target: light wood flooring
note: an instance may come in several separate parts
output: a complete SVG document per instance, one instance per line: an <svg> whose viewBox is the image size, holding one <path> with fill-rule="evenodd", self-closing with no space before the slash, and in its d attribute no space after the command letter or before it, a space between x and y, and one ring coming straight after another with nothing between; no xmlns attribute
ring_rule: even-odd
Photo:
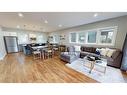
<svg viewBox="0 0 127 95"><path fill-rule="evenodd" d="M9 54L5 57L3 61L0 61L0 82L3 83L94 83L98 82L80 73L69 68L65 66L66 63L60 60L58 56L54 56L53 58L45 59L46 60L40 59L34 60L32 56L26 56L22 53L12 53L14 54Z"/></svg>

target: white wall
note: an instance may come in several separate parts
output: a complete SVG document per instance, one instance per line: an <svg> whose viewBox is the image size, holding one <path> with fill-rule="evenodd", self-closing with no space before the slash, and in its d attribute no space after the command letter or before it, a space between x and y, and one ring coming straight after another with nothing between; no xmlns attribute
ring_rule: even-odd
<svg viewBox="0 0 127 95"><path fill-rule="evenodd" d="M17 36L18 38L18 44L27 44L31 43L29 38L29 34L35 34L37 36L37 40L36 43L46 43L47 39L47 33L37 32L28 31L22 30L12 30L7 28L6 30L4 27L4 29L0 27L0 60L2 60L7 53L6 52L4 41L3 36ZM22 41L24 38L25 37L20 35L24 35L24 34L28 35L28 38L24 41L26 42L22 42ZM41 40L38 39L40 36Z"/></svg>
<svg viewBox="0 0 127 95"><path fill-rule="evenodd" d="M6 54L6 52L4 43L3 36L3 32L1 31L1 27L0 29L0 60L2 60Z"/></svg>
<svg viewBox="0 0 127 95"><path fill-rule="evenodd" d="M30 35L28 34L32 34L35 35L36 39L37 37L36 41L33 42L36 43L46 43L47 39L47 34L46 33L36 32L22 31L18 32L17 31L18 43L21 44L25 44L32 43L29 38L31 37L29 37ZM27 35L26 40L27 41L23 42L21 41L23 40L22 35L25 35L23 34ZM24 38L25 40L25 37Z"/></svg>
<svg viewBox="0 0 127 95"><path fill-rule="evenodd" d="M35 43L46 43L47 39L47 33L40 32L34 31L35 32L31 31L23 30L12 29L6 28L2 28L3 32L4 32L4 36L17 36L18 38L18 44L27 44L32 43L29 38L29 34L32 34L36 36L37 40L36 39ZM41 39L41 40L40 41L40 39Z"/></svg>
<svg viewBox="0 0 127 95"><path fill-rule="evenodd" d="M48 36L53 36L53 39L49 40L50 43L60 43L60 36L58 35L61 35L55 32L51 32L53 33L49 33Z"/></svg>
<svg viewBox="0 0 127 95"><path fill-rule="evenodd" d="M118 48L122 50L123 46L123 45L127 31L127 16L122 16L124 17L120 17L107 20L97 22L84 25L78 26L71 28L59 31L54 32L56 35L56 33L61 35L65 35L65 39L66 38L62 43L66 45L74 45L71 43L69 43L69 33L72 32L76 32L84 30L88 30L92 29L101 28L113 26L118 26L116 38L115 43L115 45L111 47L113 47ZM96 47L100 47L102 46L96 45L91 45ZM84 44L79 44L82 45L86 45ZM106 47L108 47L107 45Z"/></svg>

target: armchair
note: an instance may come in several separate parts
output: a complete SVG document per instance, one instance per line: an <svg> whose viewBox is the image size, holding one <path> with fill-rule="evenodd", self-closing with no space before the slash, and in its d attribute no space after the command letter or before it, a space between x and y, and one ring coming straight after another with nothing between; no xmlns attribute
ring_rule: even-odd
<svg viewBox="0 0 127 95"><path fill-rule="evenodd" d="M73 46L69 46L71 47L67 47L67 52L61 52L60 56L61 60L65 61L66 62L70 63L74 61L80 57L80 52L79 51L75 51L75 47Z"/></svg>

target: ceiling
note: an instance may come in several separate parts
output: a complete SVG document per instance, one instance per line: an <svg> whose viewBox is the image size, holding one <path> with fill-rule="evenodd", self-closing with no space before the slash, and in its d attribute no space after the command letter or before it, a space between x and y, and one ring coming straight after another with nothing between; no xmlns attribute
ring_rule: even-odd
<svg viewBox="0 0 127 95"><path fill-rule="evenodd" d="M20 13L23 14L23 17L19 17L18 12L1 12L0 15L0 25L4 27L13 28L23 29L28 30L36 31L47 32L51 32L60 30L76 26L90 23L98 21L105 20L111 18L127 15L127 12L99 12L98 11L96 17L93 16L96 14L96 12L24 12Z"/></svg>

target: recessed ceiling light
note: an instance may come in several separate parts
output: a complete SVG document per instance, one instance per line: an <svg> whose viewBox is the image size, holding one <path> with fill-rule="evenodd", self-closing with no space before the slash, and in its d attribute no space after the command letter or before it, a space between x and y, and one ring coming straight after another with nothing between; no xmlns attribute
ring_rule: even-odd
<svg viewBox="0 0 127 95"><path fill-rule="evenodd" d="M23 17L23 14L22 13L18 13L19 18L20 17Z"/></svg>
<svg viewBox="0 0 127 95"><path fill-rule="evenodd" d="M44 23L48 23L47 19L46 21L45 19Z"/></svg>
<svg viewBox="0 0 127 95"><path fill-rule="evenodd" d="M94 17L97 17L98 15L98 13L96 13L95 12Z"/></svg>
<svg viewBox="0 0 127 95"><path fill-rule="evenodd" d="M62 25L60 24L57 26L62 27Z"/></svg>
<svg viewBox="0 0 127 95"><path fill-rule="evenodd" d="M19 25L16 26L19 30L20 26Z"/></svg>

